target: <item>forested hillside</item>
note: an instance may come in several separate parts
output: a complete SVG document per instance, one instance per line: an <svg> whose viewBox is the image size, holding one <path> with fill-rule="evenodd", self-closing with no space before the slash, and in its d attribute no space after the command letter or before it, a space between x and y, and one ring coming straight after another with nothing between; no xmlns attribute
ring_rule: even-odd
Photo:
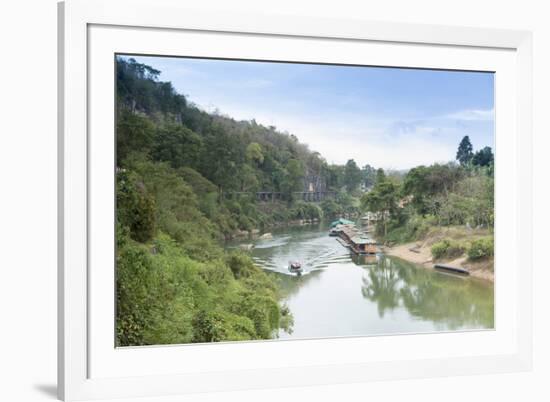
<svg viewBox="0 0 550 402"><path fill-rule="evenodd" d="M249 230L288 220L321 218L322 214L335 215L343 212L357 213L358 199L349 198L361 186L372 184L373 168L367 165L362 169L351 159L345 166L329 165L319 153L311 151L292 134L278 131L275 127L266 127L253 121L236 121L231 118L202 111L182 95L177 93L169 82L158 81L159 71L130 59L118 58L117 63L118 130L117 143L117 162L120 167L127 167L139 158L157 163L163 162L185 180L198 198L201 211L224 235L229 236L237 229ZM334 192L334 196L320 207L313 205L304 205L295 193L303 191ZM276 199L281 205L258 205L255 201L257 191L279 193Z"/></svg>
<svg viewBox="0 0 550 402"><path fill-rule="evenodd" d="M299 141L295 135L250 121L238 121L218 113L207 113L175 90L171 83L159 81L160 71L129 58L117 57L117 123L116 160L117 256L117 342L118 346L262 339L276 338L279 329L292 331L292 313L283 303L275 275L269 275L255 265L246 253L225 249L223 242L237 235L256 233L277 225L345 216L356 217L368 211L377 216L375 235L380 242L402 243L421 239L437 231L434 258L454 257L456 253L467 253L473 259L491 258L493 253L493 154L489 146L474 152L468 136L460 144L455 162L416 167L406 172L388 172L368 165L360 167L352 158L342 165L330 164L318 153ZM485 228L485 235L472 241L446 237L438 232L443 228L459 228L462 234L469 227ZM321 197L314 202L302 199L303 192Z"/></svg>
<svg viewBox="0 0 550 402"><path fill-rule="evenodd" d="M431 247L431 253L434 260L454 260L464 255L468 256L468 262L481 262L491 273L493 269L494 242L493 238L494 216L494 156L490 147L484 147L475 152L468 136L464 136L457 148L456 162L414 167L402 176L388 176L381 168L377 173L376 182L371 191L364 194L361 199L362 208L376 214L379 218L376 225L376 235L379 240L391 245L416 241L424 247Z"/></svg>
<svg viewBox="0 0 550 402"><path fill-rule="evenodd" d="M359 211L359 188L373 184L374 169L368 166L361 170L352 159L344 166L331 165L291 134L250 121L240 121L201 110L173 88L172 83L159 81L159 70L120 56L117 60L117 292L117 337L119 345L129 345L271 338L279 327L290 328L291 314L279 304L279 295L273 279L254 266L247 255L223 252L220 241L242 231L256 230L293 220L314 219ZM303 202L295 193L300 191L335 192L320 204ZM259 191L279 193L271 202L258 202L255 195Z"/></svg>

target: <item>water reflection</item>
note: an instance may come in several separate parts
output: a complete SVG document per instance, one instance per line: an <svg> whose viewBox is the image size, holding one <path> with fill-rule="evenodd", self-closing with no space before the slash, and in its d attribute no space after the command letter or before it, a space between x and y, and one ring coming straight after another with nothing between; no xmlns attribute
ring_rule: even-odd
<svg viewBox="0 0 550 402"><path fill-rule="evenodd" d="M452 330L461 328L467 325L474 327L492 327L494 320L494 301L493 288L473 278L466 278L428 270L417 267L405 261L393 258L382 257L377 265L366 265L367 271L363 278L362 294L366 299L377 303L379 316L384 317L384 312L403 306L412 316L438 323L438 327Z"/></svg>
<svg viewBox="0 0 550 402"><path fill-rule="evenodd" d="M379 317L383 318L386 310L392 310L399 306L400 302L399 291L401 279L391 260L385 258L381 258L376 265L368 264L368 274L362 278L363 287L361 288L362 296L369 300L377 303Z"/></svg>
<svg viewBox="0 0 550 402"><path fill-rule="evenodd" d="M283 338L300 338L342 336L353 336L394 333L427 332L462 329L494 328L494 294L492 284L470 278L458 277L423 268L399 259L380 256L355 256L331 237L327 236L326 227L321 226L299 228L286 228L273 233L272 239L255 242L251 254L256 264L277 278L286 303L294 316L294 334L279 334ZM287 263L291 260L301 261L304 271L301 276L289 273Z"/></svg>
<svg viewBox="0 0 550 402"><path fill-rule="evenodd" d="M306 275L290 275L271 272L268 272L269 275L275 276L283 297L283 298L287 299L299 292L302 288L310 285L314 285L316 281L320 280L320 275L322 274L322 270L315 270Z"/></svg>

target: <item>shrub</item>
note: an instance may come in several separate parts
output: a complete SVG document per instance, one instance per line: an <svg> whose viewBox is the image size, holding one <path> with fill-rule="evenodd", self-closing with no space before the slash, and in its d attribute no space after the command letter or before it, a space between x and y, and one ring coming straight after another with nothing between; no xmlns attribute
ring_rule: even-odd
<svg viewBox="0 0 550 402"><path fill-rule="evenodd" d="M243 277L249 277L261 271L257 268L254 264L251 258L245 254L237 251L238 252L233 252L226 256L225 260L227 265L230 269L236 279Z"/></svg>
<svg viewBox="0 0 550 402"><path fill-rule="evenodd" d="M222 258L209 258L202 263L192 259L181 245L167 235L160 232L153 240L153 246L140 244L132 240L122 229L117 235L117 320L116 325L118 346L245 340L274 338L279 327L291 331L292 317L288 309L283 310L279 303L280 297L274 277L268 275L255 265L250 257L238 251L225 254Z"/></svg>
<svg viewBox="0 0 550 402"><path fill-rule="evenodd" d="M320 219L323 217L323 213L322 209L318 206L312 203L308 203L300 201L296 203L292 209L289 214L292 219Z"/></svg>
<svg viewBox="0 0 550 402"><path fill-rule="evenodd" d="M342 207L337 203L333 200L327 199L329 200L324 200L321 204L321 206L324 216L329 217L335 217L341 215L343 211Z"/></svg>
<svg viewBox="0 0 550 402"><path fill-rule="evenodd" d="M431 249L431 253L434 259L439 259L446 255L447 252L450 246L450 241L446 239L432 245Z"/></svg>
<svg viewBox="0 0 550 402"><path fill-rule="evenodd" d="M456 258L460 256L464 253L466 249L462 244L455 242L450 241L450 245L447 250L446 257L451 258Z"/></svg>
<svg viewBox="0 0 550 402"><path fill-rule="evenodd" d="M410 219L407 223L407 228L410 234L410 238L418 239L424 237L428 232L432 224L429 218L422 218L418 216L414 216L414 217Z"/></svg>
<svg viewBox="0 0 550 402"><path fill-rule="evenodd" d="M492 236L487 238L483 238L476 240L472 242L470 247L467 252L469 259L474 260L494 256L494 240Z"/></svg>
<svg viewBox="0 0 550 402"><path fill-rule="evenodd" d="M409 241L410 235L406 227L398 227L394 228L390 228L387 234L384 238L385 241L391 243L398 243L396 244L403 243ZM377 225L377 235L379 230L383 233L383 225Z"/></svg>
<svg viewBox="0 0 550 402"><path fill-rule="evenodd" d="M250 230L254 228L255 226L252 220L244 214L242 214L237 216L238 224L240 229L245 230Z"/></svg>
<svg viewBox="0 0 550 402"><path fill-rule="evenodd" d="M456 258L460 256L464 253L465 249L464 245L458 242L453 241L446 239L434 244L431 249L431 252L434 259L449 258Z"/></svg>
<svg viewBox="0 0 550 402"><path fill-rule="evenodd" d="M428 218L424 218L418 215L412 215L404 224L397 220L390 222L390 226L385 240L390 242L399 243L404 243L416 240L421 239L426 235L430 228L430 223L428 223Z"/></svg>
<svg viewBox="0 0 550 402"><path fill-rule="evenodd" d="M217 311L210 311L200 310L195 316L193 320L193 325L194 333L193 342L213 342L257 339L257 337L253 322L249 318L225 312Z"/></svg>
<svg viewBox="0 0 550 402"><path fill-rule="evenodd" d="M117 199L117 217L121 227L126 227L129 231L130 237L135 240L141 242L147 242L154 236L156 228L155 207L155 200L147 191L143 183L138 181L135 175L125 172L120 172L117 176L117 189L116 193Z"/></svg>

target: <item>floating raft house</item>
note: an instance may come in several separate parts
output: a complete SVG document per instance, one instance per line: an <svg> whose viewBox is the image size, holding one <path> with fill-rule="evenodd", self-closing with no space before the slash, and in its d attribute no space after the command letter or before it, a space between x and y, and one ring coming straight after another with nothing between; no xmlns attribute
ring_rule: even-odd
<svg viewBox="0 0 550 402"><path fill-rule="evenodd" d="M378 251L377 243L365 233L359 230L354 223L349 223L347 224L338 224L333 228L331 230L331 236L333 233L337 236L340 243L349 248L355 253L361 255L376 254Z"/></svg>
<svg viewBox="0 0 550 402"><path fill-rule="evenodd" d="M372 239L364 235L360 234L351 238L351 245L350 249L358 254L376 254L377 248L376 242Z"/></svg>

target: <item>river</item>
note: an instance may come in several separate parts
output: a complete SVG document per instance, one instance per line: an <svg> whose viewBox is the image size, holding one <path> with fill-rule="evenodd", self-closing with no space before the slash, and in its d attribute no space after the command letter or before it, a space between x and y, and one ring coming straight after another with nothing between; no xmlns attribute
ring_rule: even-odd
<svg viewBox="0 0 550 402"><path fill-rule="evenodd" d="M353 255L334 238L327 235L328 226L321 224L280 229L272 232L273 239L255 241L251 254L257 265L277 277L284 296L284 301L294 316L293 333L279 332L279 339L289 339L346 336L359 336L404 333L419 333L456 330L489 329L494 327L494 284L469 277L462 277L430 270L393 257L384 256L358 257ZM291 259L301 261L304 271L301 276L288 272L288 263Z"/></svg>

